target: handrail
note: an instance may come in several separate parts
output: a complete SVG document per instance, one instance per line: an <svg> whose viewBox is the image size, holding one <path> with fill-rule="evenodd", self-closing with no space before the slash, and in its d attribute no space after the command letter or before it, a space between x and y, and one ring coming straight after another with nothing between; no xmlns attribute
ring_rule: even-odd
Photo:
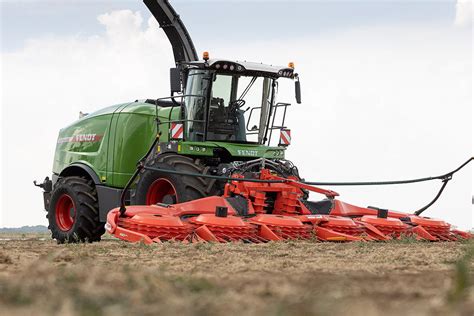
<svg viewBox="0 0 474 316"><path fill-rule="evenodd" d="M273 106L273 115L272 122L271 126L267 127L270 132L270 134L268 140L268 146L270 143L272 135L272 131L278 129L287 128L284 124L286 117L287 107L292 105L290 103L286 103L281 102L277 103ZM275 126L275 121L277 110L277 109L281 107L284 107L284 111L281 126ZM247 135L253 135L258 134L253 130L249 129L250 120L248 120L246 126ZM252 113L255 109L261 109L261 105L260 107L254 107L250 109L249 119L251 117Z"/></svg>
<svg viewBox="0 0 474 316"><path fill-rule="evenodd" d="M160 121L158 118L158 102L160 101L172 99L176 103L175 99L179 98L181 99L188 97L194 97L198 98L205 99L205 96L200 95L188 94L181 95L171 96L159 98L155 100L156 113L157 123L157 127L159 130L159 126L163 124L168 124L172 123L181 122L185 125L183 127L186 131L187 123L192 122L205 123L207 120L190 120L185 118L175 120L171 119L171 116L175 107L184 107L186 106L181 100L179 104L171 106L168 115L168 121ZM268 140L266 141L269 146L272 137L273 130L277 129L281 129L286 127L284 124L286 117L287 107L292 105L289 103L278 102L274 105L272 110L273 114L272 122L271 126L268 126L267 129L270 132ZM284 107L284 111L282 120L281 125L275 126L275 122L277 110L282 107ZM247 132L246 135L254 135L259 133L249 129L250 120L248 120L245 127ZM252 112L257 109L261 109L261 106L251 108L249 118L252 116ZM169 139L170 135L170 131L168 128L167 134Z"/></svg>
<svg viewBox="0 0 474 316"><path fill-rule="evenodd" d="M284 125L286 117L287 107L292 105L289 103L284 103L280 102L276 104L275 103L274 110L271 129L269 127L270 133L268 140L268 145L270 145L271 137L272 139L272 134L274 129L281 129L285 128L285 125ZM275 127L275 121L277 110L280 107L284 107L284 111L282 121L280 126Z"/></svg>
<svg viewBox="0 0 474 316"><path fill-rule="evenodd" d="M159 98L155 100L155 114L157 122L157 128L159 132L159 129L160 125L165 124L169 124L175 122L183 122L184 126L183 127L186 131L186 123L189 122L200 122L205 123L205 121L203 120L191 120L183 119L173 120L172 121L171 116L175 107L180 107L182 108L186 106L183 103L182 99L188 97L193 97L205 99L205 96L199 95L188 94L184 94L182 95L178 95ZM171 107L168 114L168 121L160 121L158 117L158 102L161 101L165 100L169 100L170 98L177 105L173 104ZM170 130L168 127L167 135L168 141L170 138ZM176 97L181 99L180 104L175 101ZM184 111L184 112L186 116L186 111Z"/></svg>

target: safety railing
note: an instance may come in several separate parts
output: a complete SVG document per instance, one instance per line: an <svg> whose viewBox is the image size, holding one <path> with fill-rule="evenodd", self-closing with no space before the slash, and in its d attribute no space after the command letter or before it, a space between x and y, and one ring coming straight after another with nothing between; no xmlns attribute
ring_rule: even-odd
<svg viewBox="0 0 474 316"><path fill-rule="evenodd" d="M269 132L269 136L267 140L267 143L269 146L271 141L273 130L280 130L286 128L284 124L286 119L287 107L292 105L289 103L283 103L282 102L275 104L272 108L272 113L269 114L272 116L272 123L268 128ZM252 117L253 111L259 109L261 110L262 107L255 107L250 110L246 126L247 135L254 135L259 134L260 130L260 127L256 130L252 128L248 128L251 121L250 118ZM277 111L281 108L283 108L283 113L281 123L280 125L275 125L275 121L277 116Z"/></svg>
<svg viewBox="0 0 474 316"><path fill-rule="evenodd" d="M158 120L158 131L162 125L167 125L167 139L170 140L172 135L171 134L171 124L175 123L179 123L183 124L183 130L187 132L188 128L187 123L192 122L205 123L205 120L192 120L186 119L186 115L187 115L185 106L183 100L185 98L198 98L205 99L205 97L201 95L196 95L189 94L185 95L181 95L160 98L155 100L156 116ZM160 101L165 101L170 99L173 104L169 107L170 109L168 115L168 121L163 121L158 119L158 109ZM176 119L172 119L173 112L178 106L181 110L179 116L184 118ZM183 133L183 140L184 140L186 133ZM179 97L180 101L176 101Z"/></svg>

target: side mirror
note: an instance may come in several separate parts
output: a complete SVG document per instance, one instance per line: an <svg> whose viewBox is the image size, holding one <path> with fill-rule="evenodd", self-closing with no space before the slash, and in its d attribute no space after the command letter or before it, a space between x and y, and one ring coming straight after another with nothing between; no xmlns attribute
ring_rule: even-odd
<svg viewBox="0 0 474 316"><path fill-rule="evenodd" d="M299 104L301 104L301 88L299 78L298 76L295 82L295 94L296 102Z"/></svg>
<svg viewBox="0 0 474 316"><path fill-rule="evenodd" d="M178 68L170 68L170 83L171 95L172 95L176 92L181 92L181 86L180 69Z"/></svg>

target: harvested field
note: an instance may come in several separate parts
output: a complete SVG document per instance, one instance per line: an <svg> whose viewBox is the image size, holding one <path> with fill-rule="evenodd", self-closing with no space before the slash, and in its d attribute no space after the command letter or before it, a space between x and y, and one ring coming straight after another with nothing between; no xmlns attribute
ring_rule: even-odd
<svg viewBox="0 0 474 316"><path fill-rule="evenodd" d="M301 241L261 244L194 244L166 243L149 246L141 244L130 244L112 239L92 244L58 245L47 236L25 235L21 237L0 235L0 315L127 315L131 314L154 315L382 315L474 315L473 258L473 245L466 243L428 243L409 240L383 243L314 243Z"/></svg>

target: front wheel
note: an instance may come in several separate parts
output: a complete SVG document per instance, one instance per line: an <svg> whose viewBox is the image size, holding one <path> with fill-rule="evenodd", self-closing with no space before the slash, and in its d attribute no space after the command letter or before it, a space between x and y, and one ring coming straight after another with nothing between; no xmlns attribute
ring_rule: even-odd
<svg viewBox="0 0 474 316"><path fill-rule="evenodd" d="M199 177L180 175L152 170L144 170L140 175L132 200L132 204L149 205L160 203L171 204L186 202L208 196L215 195L219 192L218 186L215 180ZM194 159L176 154L163 154L155 158L149 165L159 169L165 169L196 174L207 174L209 168L198 163Z"/></svg>
<svg viewBox="0 0 474 316"><path fill-rule="evenodd" d="M81 177L66 177L60 179L55 186L51 196L51 200L47 216L49 223L48 227L51 231L53 239L57 239L58 243L70 242L86 242L100 241L102 235L105 231L103 223L99 222L98 202L96 189L91 181Z"/></svg>

